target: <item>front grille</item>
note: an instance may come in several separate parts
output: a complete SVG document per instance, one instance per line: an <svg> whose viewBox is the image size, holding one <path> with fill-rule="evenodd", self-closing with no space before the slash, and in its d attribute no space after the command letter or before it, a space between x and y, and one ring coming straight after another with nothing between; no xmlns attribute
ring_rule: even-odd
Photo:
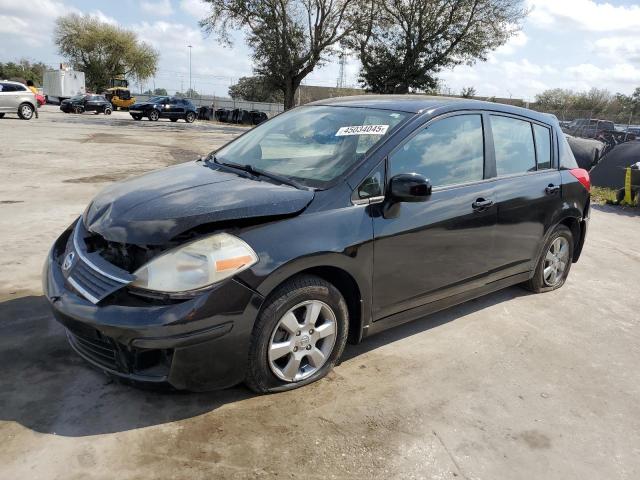
<svg viewBox="0 0 640 480"><path fill-rule="evenodd" d="M116 371L122 371L119 361L119 354L114 342L110 339L101 335L96 330L95 335L90 335L85 333L73 332L69 330L67 332L68 338L73 347L83 356L103 367Z"/></svg>
<svg viewBox="0 0 640 480"><path fill-rule="evenodd" d="M85 239L88 234L80 219L77 223L72 236L68 241L67 250L61 264L63 273L68 283L79 293L91 302L96 304L105 298L133 281L134 277L128 272L108 262L97 253L88 251Z"/></svg>
<svg viewBox="0 0 640 480"><path fill-rule="evenodd" d="M112 279L102 274L96 270L90 267L80 257L71 270L67 279L72 285L94 303L96 303L110 294L124 286L124 283Z"/></svg>

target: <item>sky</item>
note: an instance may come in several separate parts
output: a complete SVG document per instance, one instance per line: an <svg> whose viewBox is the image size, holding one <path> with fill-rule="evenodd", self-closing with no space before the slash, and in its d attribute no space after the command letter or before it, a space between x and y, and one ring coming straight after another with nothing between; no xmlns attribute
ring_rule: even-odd
<svg viewBox="0 0 640 480"><path fill-rule="evenodd" d="M440 76L451 93L457 94L465 87L474 87L480 96L512 97L533 101L537 93L549 88L563 88L585 90L595 87L628 94L640 85L640 2L636 0L524 0L530 12L519 34L490 54L487 61L443 71ZM25 58L56 66L62 61L51 38L56 16L73 12L94 15L104 21L131 29L161 53L157 75L143 84L142 88L164 87L171 92L189 88L189 45L192 45L192 86L201 93L226 96L228 87L240 77L250 75L252 71L250 53L241 30L233 35L234 43L232 48L220 46L215 38L204 35L197 22L208 14L207 5L198 0L0 0L0 62L13 61ZM339 68L337 60L333 59L307 77L304 83L310 85L336 86ZM348 57L346 67L346 85L357 86L359 65L356 58Z"/></svg>

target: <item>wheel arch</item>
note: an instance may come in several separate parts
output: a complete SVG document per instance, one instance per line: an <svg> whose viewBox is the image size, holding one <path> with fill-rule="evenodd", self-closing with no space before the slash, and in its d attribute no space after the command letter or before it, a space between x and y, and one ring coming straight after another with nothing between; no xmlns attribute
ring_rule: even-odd
<svg viewBox="0 0 640 480"><path fill-rule="evenodd" d="M20 107L21 107L26 104L30 106L35 112L36 107L33 103L27 100L26 100L24 101L23 101L19 104L18 109L19 111Z"/></svg>
<svg viewBox="0 0 640 480"><path fill-rule="evenodd" d="M319 277L335 286L340 292L346 301L349 315L349 326L348 339L349 343L359 343L362 338L368 304L364 301L363 288L361 284L357 281L354 275L344 268L326 263L293 269L288 267L285 275L277 275L277 282L270 282L265 293L264 284L260 291L267 298L282 285L294 277L307 274ZM261 309L269 302L265 301Z"/></svg>

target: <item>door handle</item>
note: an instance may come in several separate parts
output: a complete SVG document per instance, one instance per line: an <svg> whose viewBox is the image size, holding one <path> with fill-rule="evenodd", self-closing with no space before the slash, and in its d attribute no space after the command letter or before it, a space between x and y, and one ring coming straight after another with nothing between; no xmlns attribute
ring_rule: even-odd
<svg viewBox="0 0 640 480"><path fill-rule="evenodd" d="M494 202L491 200L487 200L483 198L480 198L471 204L474 211L482 211L492 206Z"/></svg>
<svg viewBox="0 0 640 480"><path fill-rule="evenodd" d="M551 195L555 194L556 193L560 190L560 186L559 185L549 184L545 189L546 194Z"/></svg>

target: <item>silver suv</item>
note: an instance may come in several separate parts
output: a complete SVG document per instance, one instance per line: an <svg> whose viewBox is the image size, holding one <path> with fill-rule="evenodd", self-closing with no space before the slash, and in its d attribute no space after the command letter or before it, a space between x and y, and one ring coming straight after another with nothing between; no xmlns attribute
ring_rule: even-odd
<svg viewBox="0 0 640 480"><path fill-rule="evenodd" d="M33 118L37 103L35 94L29 90L26 86L21 83L12 81L0 80L0 118L4 117L5 113L17 113L20 118L24 120L29 120Z"/></svg>

